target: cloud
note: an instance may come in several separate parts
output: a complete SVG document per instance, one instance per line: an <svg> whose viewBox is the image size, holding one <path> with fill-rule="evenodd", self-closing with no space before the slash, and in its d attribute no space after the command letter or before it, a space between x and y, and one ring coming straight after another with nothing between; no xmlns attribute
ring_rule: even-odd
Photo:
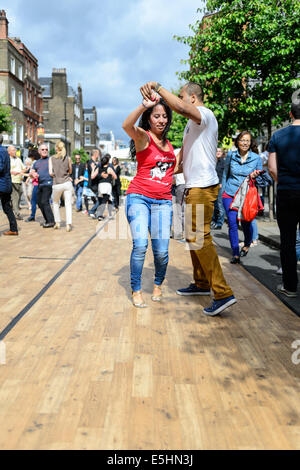
<svg viewBox="0 0 300 470"><path fill-rule="evenodd" d="M53 0L45 4L34 0L26 0L26 9L20 0L2 0L2 7L7 13L10 35L20 37L29 49L39 60L39 76L51 76L52 68L66 67L69 84L74 88L80 83L82 87L85 107L97 106L100 130L106 132L113 130L116 137L128 140L121 127L122 123L126 116L140 101L139 87L148 80L157 80L169 88L178 88L178 78L175 72L184 70L180 60L188 58L188 47L173 39L174 35L185 36L190 34L189 24L194 24L201 17L197 10L201 3L197 0L174 1L164 0L86 0Z"/></svg>

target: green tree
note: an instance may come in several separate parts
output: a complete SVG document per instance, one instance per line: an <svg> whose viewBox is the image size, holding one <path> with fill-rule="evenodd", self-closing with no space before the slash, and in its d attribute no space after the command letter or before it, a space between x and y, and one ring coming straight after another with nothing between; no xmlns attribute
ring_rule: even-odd
<svg viewBox="0 0 300 470"><path fill-rule="evenodd" d="M11 133L12 131L12 124L11 113L9 108L1 104L0 105L0 133L7 132L7 133Z"/></svg>
<svg viewBox="0 0 300 470"><path fill-rule="evenodd" d="M173 113L173 117L169 132L168 133L168 139L175 149L177 148L181 148L183 139L183 135L184 131L187 121L188 120L181 115L180 115L174 112Z"/></svg>
<svg viewBox="0 0 300 470"><path fill-rule="evenodd" d="M181 79L194 81L202 85L205 95L205 102L214 112L219 122L220 139L239 130L248 129L257 135L267 130L268 139L271 134L272 125L277 127L290 118L288 114L293 92L293 84L299 75L300 65L300 0L233 0L229 1L215 0L206 0L206 11L210 12L192 26L193 35L185 37L176 37L176 39L190 47L190 57L186 62L189 66L189 70L179 75Z"/></svg>
<svg viewBox="0 0 300 470"><path fill-rule="evenodd" d="M72 152L72 159L75 163L75 157L74 159L75 154L80 154L81 158L81 162L83 162L84 163L88 161L90 157L89 156L85 151L84 148L80 148L82 149L74 149Z"/></svg>

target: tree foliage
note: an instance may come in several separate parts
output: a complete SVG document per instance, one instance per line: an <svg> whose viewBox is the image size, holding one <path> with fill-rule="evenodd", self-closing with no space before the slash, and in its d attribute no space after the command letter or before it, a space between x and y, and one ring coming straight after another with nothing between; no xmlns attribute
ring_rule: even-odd
<svg viewBox="0 0 300 470"><path fill-rule="evenodd" d="M81 158L81 162L85 163L90 159L89 155L85 152L84 148L80 148L82 149L74 149L72 152L72 159L75 163L75 154L80 154Z"/></svg>
<svg viewBox="0 0 300 470"><path fill-rule="evenodd" d="M172 125L171 123L170 129L168 133L168 139L175 149L177 148L181 148L183 139L183 135L184 131L187 121L188 120L181 115L180 115L174 112L173 111Z"/></svg>
<svg viewBox="0 0 300 470"><path fill-rule="evenodd" d="M1 104L0 105L0 133L1 133L5 132L10 134L12 131L12 126L11 113L9 108Z"/></svg>
<svg viewBox="0 0 300 470"><path fill-rule="evenodd" d="M272 125L278 127L289 118L288 112L290 107L293 92L292 85L299 78L300 66L300 0L233 0L229 1L206 0L206 11L210 12L192 26L193 35L185 37L176 37L176 39L190 47L190 57L186 62L189 66L189 70L180 74L181 79L194 81L202 85L206 98L206 103L214 112L219 122L220 138L234 133L238 130L248 129L257 135L266 129L270 138Z"/></svg>

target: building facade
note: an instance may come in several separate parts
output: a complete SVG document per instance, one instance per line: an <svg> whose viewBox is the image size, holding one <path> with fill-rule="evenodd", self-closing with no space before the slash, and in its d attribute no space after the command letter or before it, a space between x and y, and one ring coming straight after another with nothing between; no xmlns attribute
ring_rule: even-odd
<svg viewBox="0 0 300 470"><path fill-rule="evenodd" d="M42 90L38 80L38 62L35 57L19 39L15 39L15 42L24 59L24 75L23 79L24 83L24 115L25 137L25 141L30 143L37 144L39 140L39 135L38 131L43 119L42 110Z"/></svg>
<svg viewBox="0 0 300 470"><path fill-rule="evenodd" d="M95 107L90 108L84 108L84 120L83 124L84 144L84 149L87 154L90 155L94 149L99 147L99 129L97 121L97 112Z"/></svg>
<svg viewBox="0 0 300 470"><path fill-rule="evenodd" d="M4 140L4 144L12 144L19 147L24 146L25 134L24 127L25 123L24 116L24 56L20 51L15 41L8 36L8 22L5 11L1 9L0 14L0 96L1 104L8 106L10 108L13 127L11 135L3 133Z"/></svg>
<svg viewBox="0 0 300 470"><path fill-rule="evenodd" d="M55 147L56 142L60 140L64 141L69 155L70 155L74 149L79 149L83 147L83 113L82 90L79 84L76 91L69 85L68 86L66 68L59 69L53 68L51 77L42 77L38 80L42 89L43 107L44 141L48 143L51 148Z"/></svg>

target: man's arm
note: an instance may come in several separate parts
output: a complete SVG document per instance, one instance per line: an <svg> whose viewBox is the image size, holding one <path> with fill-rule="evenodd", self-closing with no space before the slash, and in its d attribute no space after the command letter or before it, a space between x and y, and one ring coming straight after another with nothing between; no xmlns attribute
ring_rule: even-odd
<svg viewBox="0 0 300 470"><path fill-rule="evenodd" d="M270 152L269 155L268 162L268 166L269 172L273 179L277 182L278 180L278 175L277 160L277 156L276 152Z"/></svg>
<svg viewBox="0 0 300 470"><path fill-rule="evenodd" d="M201 113L195 105L187 103L183 101L175 95L167 90L162 85L156 91L165 101L169 105L172 110L188 119L190 119L199 124L201 123ZM141 93L144 99L151 99L152 101L155 94L154 92L157 87L158 83L156 82L149 82L140 88Z"/></svg>

